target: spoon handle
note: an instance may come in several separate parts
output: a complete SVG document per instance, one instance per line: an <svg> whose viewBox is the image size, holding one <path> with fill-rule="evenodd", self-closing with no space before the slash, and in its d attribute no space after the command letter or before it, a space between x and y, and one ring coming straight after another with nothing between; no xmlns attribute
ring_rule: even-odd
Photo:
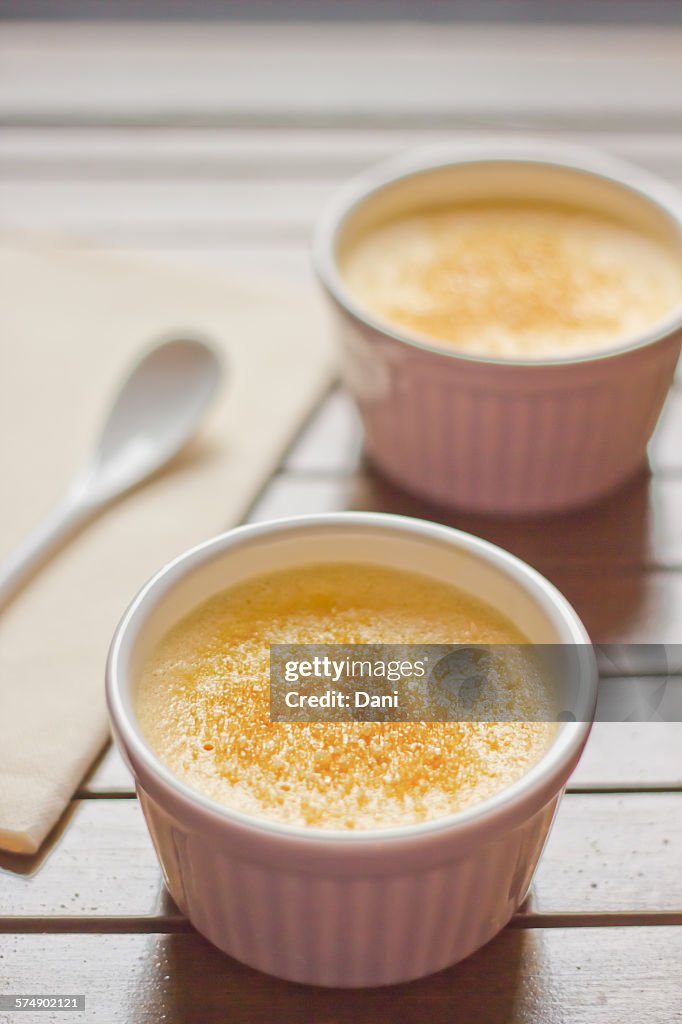
<svg viewBox="0 0 682 1024"><path fill-rule="evenodd" d="M97 511L97 505L89 501L82 489L74 487L48 515L45 519L0 566L0 610L2 610L52 553L56 550L82 525Z"/></svg>

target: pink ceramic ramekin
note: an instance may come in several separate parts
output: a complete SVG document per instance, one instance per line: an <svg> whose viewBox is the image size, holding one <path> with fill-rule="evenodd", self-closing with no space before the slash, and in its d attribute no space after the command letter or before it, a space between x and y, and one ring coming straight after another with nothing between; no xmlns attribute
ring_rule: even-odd
<svg viewBox="0 0 682 1024"><path fill-rule="evenodd" d="M113 640L107 667L107 697L114 735L133 776L170 895L197 929L215 945L242 962L287 980L329 986L375 986L407 981L452 965L488 941L506 924L525 897L561 795L588 737L596 696L596 670L592 648L576 614L550 582L510 554L482 540L442 526L398 516L367 513L344 513L290 519L239 528L194 548L161 570L140 592L123 617ZM562 723L548 752L523 777L488 800L463 811L423 824L379 830L350 832L288 826L227 809L188 787L168 770L146 743L135 716L135 693L142 666L163 633L196 604L237 581L261 572L329 560L371 563L417 571L455 584L507 613L533 642L567 645L566 689L579 695L578 721Z"/></svg>
<svg viewBox="0 0 682 1024"><path fill-rule="evenodd" d="M397 214L445 204L513 200L568 204L605 213L664 240L682 255L682 196L651 174L608 157L544 144L506 144L502 147L451 148L405 155L372 168L340 189L318 221L314 243L315 268L338 312L345 382L358 404L365 428L367 454L388 477L428 499L469 510L501 514L554 512L577 506L609 492L636 472L646 460L646 448L671 384L682 340L682 303L649 331L625 345L593 355L571 358L516 361L470 356L414 338L376 318L356 302L339 272L339 257L358 235Z"/></svg>

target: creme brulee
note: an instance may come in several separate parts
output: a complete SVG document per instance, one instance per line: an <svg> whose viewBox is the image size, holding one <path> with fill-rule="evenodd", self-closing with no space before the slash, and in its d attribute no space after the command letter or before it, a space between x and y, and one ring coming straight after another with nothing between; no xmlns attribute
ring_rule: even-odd
<svg viewBox="0 0 682 1024"><path fill-rule="evenodd" d="M440 208L395 219L364 234L341 255L340 268L350 292L369 313L415 337L471 354L507 358L555 358L591 353L635 340L682 300L682 261L662 243L607 217L568 208L504 203L477 206Z"/></svg>
<svg viewBox="0 0 682 1024"><path fill-rule="evenodd" d="M445 815L486 799L518 778L538 760L552 740L557 726L548 721L454 722L271 722L269 714L269 644L274 643L444 643L527 644L527 640L501 613L449 585L418 574L366 564L327 563L257 576L210 598L172 628L162 640L142 672L136 707L142 729L153 750L188 785L232 809L290 824L341 829L374 828L416 823Z"/></svg>

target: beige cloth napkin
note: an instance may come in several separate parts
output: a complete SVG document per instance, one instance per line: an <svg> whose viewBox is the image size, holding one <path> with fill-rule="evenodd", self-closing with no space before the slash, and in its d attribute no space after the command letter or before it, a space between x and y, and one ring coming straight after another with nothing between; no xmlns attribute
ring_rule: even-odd
<svg viewBox="0 0 682 1024"><path fill-rule="evenodd" d="M109 641L119 617L139 586L162 564L183 549L238 522L333 376L333 365L324 321L316 295L254 280L234 281L232 274L195 270L83 250L0 245L0 277L3 294L0 316L0 559L14 547L56 501L89 451L118 382L142 349L163 336L196 328L224 351L229 374L201 439L176 467L111 508L55 557L0 616L0 846L13 851L34 852L55 823L108 735L103 692L103 669Z"/></svg>

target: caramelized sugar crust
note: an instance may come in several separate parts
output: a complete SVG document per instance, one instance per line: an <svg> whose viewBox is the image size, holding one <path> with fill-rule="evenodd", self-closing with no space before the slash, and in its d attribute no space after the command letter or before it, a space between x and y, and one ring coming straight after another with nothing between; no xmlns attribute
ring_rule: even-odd
<svg viewBox="0 0 682 1024"><path fill-rule="evenodd" d="M615 221L592 213L557 207L501 204L487 206L438 209L397 219L364 235L342 258L341 271L351 292L369 312L415 336L469 353L506 358L557 357L589 353L634 340L669 312L682 298L682 263L664 245Z"/></svg>
<svg viewBox="0 0 682 1024"><path fill-rule="evenodd" d="M451 586L420 575L366 564L328 563L264 575L239 584L209 599L173 628L161 642L145 668L138 692L137 711L143 732L158 755L184 782L228 807L290 824L342 829L381 828L433 819L485 799L523 774L544 753L556 730L550 722L312 722L272 723L269 717L269 643L473 643L524 644L528 641L503 615ZM542 698L530 689L523 699L531 702Z"/></svg>

